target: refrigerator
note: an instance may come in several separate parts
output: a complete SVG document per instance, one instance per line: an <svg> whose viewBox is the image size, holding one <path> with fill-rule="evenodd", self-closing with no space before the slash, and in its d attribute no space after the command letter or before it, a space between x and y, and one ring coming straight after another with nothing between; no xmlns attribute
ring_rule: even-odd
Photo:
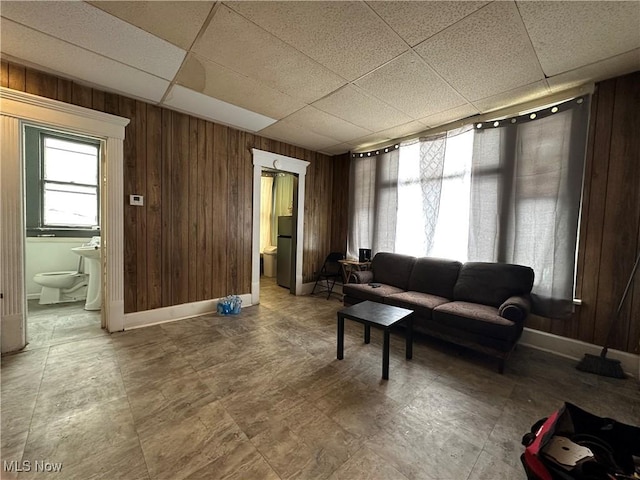
<svg viewBox="0 0 640 480"><path fill-rule="evenodd" d="M292 241L292 233L293 225L292 216L279 216L277 223L277 273L277 284L283 287L290 288L291 284L292 250L293 246Z"/></svg>

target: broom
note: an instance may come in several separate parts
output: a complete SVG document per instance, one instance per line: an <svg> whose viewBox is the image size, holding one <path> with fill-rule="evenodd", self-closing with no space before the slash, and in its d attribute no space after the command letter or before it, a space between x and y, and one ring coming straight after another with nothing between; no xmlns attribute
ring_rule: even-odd
<svg viewBox="0 0 640 480"><path fill-rule="evenodd" d="M640 251L632 271L613 319L610 325L605 344L599 356L586 354L576 367L579 370L599 375L622 379L627 378L623 370L620 361L612 359L606 358L609 344L612 338L613 327L619 317L625 300L632 282L640 260Z"/></svg>

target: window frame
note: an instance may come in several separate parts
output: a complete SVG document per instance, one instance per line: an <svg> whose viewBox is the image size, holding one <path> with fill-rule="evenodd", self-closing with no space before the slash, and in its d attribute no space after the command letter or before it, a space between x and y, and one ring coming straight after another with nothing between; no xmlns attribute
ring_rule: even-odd
<svg viewBox="0 0 640 480"><path fill-rule="evenodd" d="M43 128L33 125L25 125L25 166L26 218L26 237L72 237L89 238L100 234L101 208L100 180L102 149L102 142L98 139ZM45 179L45 160L44 156L45 148L45 142L46 138L51 138L88 145L97 146L97 176L95 184L85 184L70 182L64 182ZM98 228L90 227L74 226L46 225L44 215L45 188L47 184L55 184L96 188L96 214ZM37 175L37 179L29 178ZM35 155L34 149L38 149Z"/></svg>

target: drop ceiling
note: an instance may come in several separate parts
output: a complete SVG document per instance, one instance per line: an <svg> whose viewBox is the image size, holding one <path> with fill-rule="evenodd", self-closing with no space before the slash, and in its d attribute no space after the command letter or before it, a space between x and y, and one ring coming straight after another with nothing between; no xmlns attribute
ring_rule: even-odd
<svg viewBox="0 0 640 480"><path fill-rule="evenodd" d="M182 1L0 2L1 29L0 48L3 57L88 84L327 154L338 154L403 137L461 119L541 98L581 85L640 70L640 0L630 1L349 1L228 1Z"/></svg>

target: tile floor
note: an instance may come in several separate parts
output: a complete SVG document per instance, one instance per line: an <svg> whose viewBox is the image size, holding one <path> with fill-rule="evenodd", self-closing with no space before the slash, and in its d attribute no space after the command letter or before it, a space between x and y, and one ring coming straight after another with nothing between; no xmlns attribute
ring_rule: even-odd
<svg viewBox="0 0 640 480"><path fill-rule="evenodd" d="M557 409L565 399L597 414L640 425L640 387L637 380L615 380L578 372L572 362L520 346L502 375L496 374L494 362L471 352L427 339L416 339L413 361L405 361L403 339L392 336L390 381L381 381L381 334L372 329L372 345L362 344L362 326L346 321L345 360L335 359L335 313L341 306L337 299L292 296L269 280L263 282L262 303L233 317L206 316L110 335L105 334L85 314L60 311L57 321L33 319L31 343L24 352L2 357L2 461L31 461L31 472L2 472L2 478L119 479L422 479L433 480L526 479L519 461L521 437L535 421ZM35 462L63 463L60 473L35 473Z"/></svg>

